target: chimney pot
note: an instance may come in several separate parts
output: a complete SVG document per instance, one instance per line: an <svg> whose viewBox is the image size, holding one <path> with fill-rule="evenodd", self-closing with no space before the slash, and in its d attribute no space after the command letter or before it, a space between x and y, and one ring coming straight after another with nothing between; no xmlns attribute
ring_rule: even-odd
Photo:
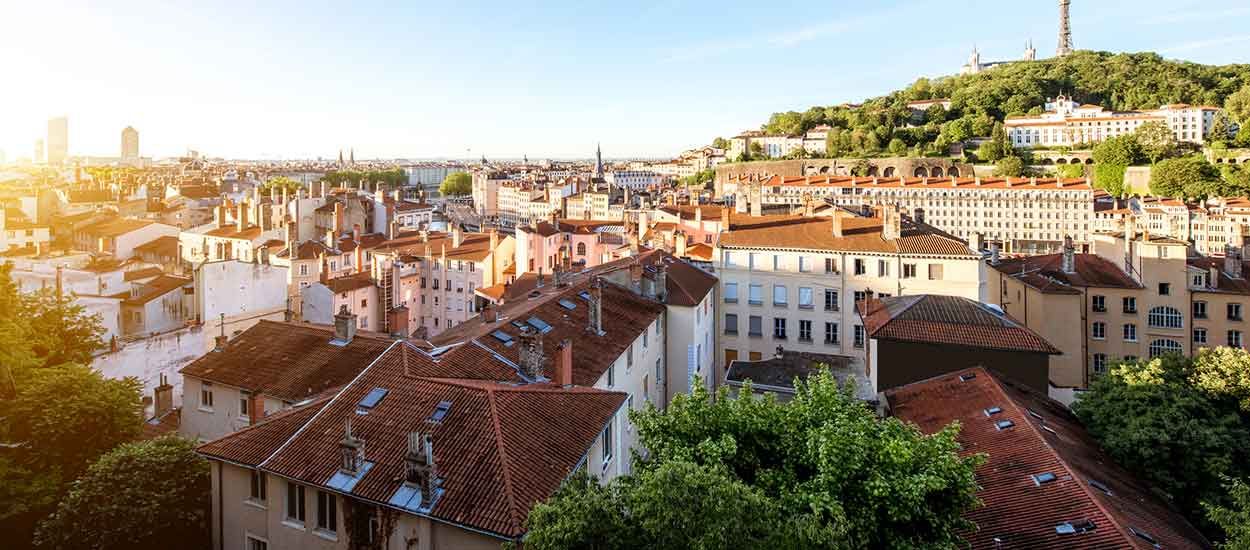
<svg viewBox="0 0 1250 550"><path fill-rule="evenodd" d="M346 304L342 304L339 311L334 317L335 329L335 336L331 343L344 346L352 342L357 330L357 316L349 311Z"/></svg>
<svg viewBox="0 0 1250 550"><path fill-rule="evenodd" d="M557 360L556 369L557 383L565 387L569 387L573 385L573 376L572 372L573 366L573 345L571 339L564 339L558 345L556 359Z"/></svg>

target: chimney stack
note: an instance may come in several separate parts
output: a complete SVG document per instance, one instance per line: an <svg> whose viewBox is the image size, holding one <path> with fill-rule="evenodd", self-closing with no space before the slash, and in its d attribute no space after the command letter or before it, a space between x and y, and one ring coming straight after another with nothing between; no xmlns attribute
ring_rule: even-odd
<svg viewBox="0 0 1250 550"><path fill-rule="evenodd" d="M335 337L331 340L331 344L341 346L345 346L351 343L357 331L357 316L349 311L346 304L342 304L339 311L334 317L335 333Z"/></svg>
<svg viewBox="0 0 1250 550"><path fill-rule="evenodd" d="M1075 248L1071 237L1065 235L1062 253L1062 260L1061 267L1063 272L1070 274L1076 272L1075 263Z"/></svg>
<svg viewBox="0 0 1250 550"><path fill-rule="evenodd" d="M590 297L588 307L588 330L594 334L602 336L604 332L602 328L602 281L597 275L591 279Z"/></svg>
<svg viewBox="0 0 1250 550"><path fill-rule="evenodd" d="M536 381L542 376L544 358L542 333L527 326L523 326L520 330L519 366L521 370L521 374L530 381Z"/></svg>
<svg viewBox="0 0 1250 550"><path fill-rule="evenodd" d="M452 240L453 248L459 248L463 241L463 231L459 224L454 224L452 230Z"/></svg>
<svg viewBox="0 0 1250 550"><path fill-rule="evenodd" d="M998 265L1000 260L1000 243L997 241L992 241L990 244L990 261L991 265Z"/></svg>
<svg viewBox="0 0 1250 550"><path fill-rule="evenodd" d="M667 287L667 278L668 264L662 260L656 265L655 284L655 298L661 302L665 302L667 295L666 289Z"/></svg>
<svg viewBox="0 0 1250 550"><path fill-rule="evenodd" d="M890 205L882 207L881 215L883 224L882 229L882 238L886 240L896 240L901 237L901 218L896 206Z"/></svg>
<svg viewBox="0 0 1250 550"><path fill-rule="evenodd" d="M418 432L409 432L407 439L407 451L405 455L405 467L404 484L419 489L421 493L421 499L417 507L428 510L432 507L437 497L440 482L434 457L431 434L422 434Z"/></svg>
<svg viewBox="0 0 1250 550"><path fill-rule="evenodd" d="M393 338L404 339L409 336L408 323L408 308L402 304L387 311L388 319L387 320L390 333Z"/></svg>
<svg viewBox="0 0 1250 550"><path fill-rule="evenodd" d="M169 412L173 409L173 386L168 383L166 375L162 372L159 376L160 384L154 389L154 417L160 417Z"/></svg>
<svg viewBox="0 0 1250 550"><path fill-rule="evenodd" d="M351 425L352 414L345 418L345 431L344 436L339 443L341 460L339 470L346 474L354 476L360 471L364 461L364 444L363 440L357 438L352 434Z"/></svg>
<svg viewBox="0 0 1250 550"><path fill-rule="evenodd" d="M481 315L484 323L495 323L498 319L497 311L491 302L486 302L481 309Z"/></svg>
<svg viewBox="0 0 1250 550"><path fill-rule="evenodd" d="M556 383L565 387L571 387L573 384L573 358L572 354L573 346L571 339L563 339L557 346L555 360L555 370Z"/></svg>
<svg viewBox="0 0 1250 550"><path fill-rule="evenodd" d="M1231 279L1242 279L1242 264L1240 256L1240 250L1236 248L1228 248L1226 252L1224 261L1225 265L1224 270Z"/></svg>
<svg viewBox="0 0 1250 550"><path fill-rule="evenodd" d="M1207 287L1211 289L1218 289L1219 287L1218 283L1219 279L1219 275L1220 271L1218 267L1210 266L1208 275L1209 279Z"/></svg>
<svg viewBox="0 0 1250 550"><path fill-rule="evenodd" d="M925 211L923 207L918 207L913 210L914 217L914 221L921 224L925 224Z"/></svg>
<svg viewBox="0 0 1250 550"><path fill-rule="evenodd" d="M336 235L341 234L343 230L344 208L343 202L339 201L334 204L332 228Z"/></svg>
<svg viewBox="0 0 1250 550"><path fill-rule="evenodd" d="M631 263L629 269L631 289L637 294L642 295L642 286L641 286L643 271L643 266L639 260L635 259L635 262Z"/></svg>

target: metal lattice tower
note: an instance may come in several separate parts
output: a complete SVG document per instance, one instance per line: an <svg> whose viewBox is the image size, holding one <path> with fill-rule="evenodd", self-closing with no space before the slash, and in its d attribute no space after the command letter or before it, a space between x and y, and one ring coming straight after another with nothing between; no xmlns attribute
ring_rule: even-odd
<svg viewBox="0 0 1250 550"><path fill-rule="evenodd" d="M1060 22L1058 42L1056 53L1056 57L1062 57L1070 54L1073 50L1069 13L1070 4L1070 0L1059 0L1060 16Z"/></svg>

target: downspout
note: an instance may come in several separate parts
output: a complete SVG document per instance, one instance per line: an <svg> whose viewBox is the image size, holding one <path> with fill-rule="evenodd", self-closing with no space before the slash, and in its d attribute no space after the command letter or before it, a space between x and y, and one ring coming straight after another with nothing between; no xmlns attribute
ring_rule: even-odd
<svg viewBox="0 0 1250 550"><path fill-rule="evenodd" d="M216 518L218 525L218 550L223 550L224 546L224 539L223 502L223 487L222 483L223 477L223 462L217 461L218 473L217 480L218 492L218 502Z"/></svg>

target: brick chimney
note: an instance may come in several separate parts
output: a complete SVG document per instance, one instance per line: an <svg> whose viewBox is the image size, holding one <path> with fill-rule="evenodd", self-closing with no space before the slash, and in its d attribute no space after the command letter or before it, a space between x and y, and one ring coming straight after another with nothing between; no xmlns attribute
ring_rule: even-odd
<svg viewBox="0 0 1250 550"><path fill-rule="evenodd" d="M455 224L452 229L452 240L453 248L459 248L463 242L463 237L464 237L462 228L457 224Z"/></svg>
<svg viewBox="0 0 1250 550"><path fill-rule="evenodd" d="M844 237L843 226L843 216L841 212L835 211L831 218L831 231L833 236L839 238Z"/></svg>
<svg viewBox="0 0 1250 550"><path fill-rule="evenodd" d="M481 316L484 323L495 323L498 319L498 315L495 306L490 302L486 302L481 310Z"/></svg>
<svg viewBox="0 0 1250 550"><path fill-rule="evenodd" d="M642 288L641 284L643 273L643 266L640 261L636 260L629 266L630 282L631 289L637 294L642 294Z"/></svg>
<svg viewBox="0 0 1250 550"><path fill-rule="evenodd" d="M262 394L253 391L248 397L249 424L255 424L261 420L266 416L264 408L264 399Z"/></svg>
<svg viewBox="0 0 1250 550"><path fill-rule="evenodd" d="M332 229L337 236L343 232L344 210L344 205L342 201L337 201L334 205L332 225Z"/></svg>
<svg viewBox="0 0 1250 550"><path fill-rule="evenodd" d="M247 227L248 221L248 206L245 202L241 201L236 204L236 216L235 216L236 232L242 232Z"/></svg>
<svg viewBox="0 0 1250 550"><path fill-rule="evenodd" d="M160 417L169 412L173 409L173 386L168 383L166 375L162 372L159 377L160 383L154 390L154 417Z"/></svg>
<svg viewBox="0 0 1250 550"><path fill-rule="evenodd" d="M407 450L405 454L405 463L404 484L418 489L422 492L419 507L427 510L432 507L437 496L440 482L434 456L431 434L422 434L418 432L410 432L407 437Z"/></svg>
<svg viewBox="0 0 1250 550"><path fill-rule="evenodd" d="M565 387L569 387L573 385L573 378L572 374L573 366L573 345L571 339L564 339L557 345L554 368L555 382L560 385Z"/></svg>
<svg viewBox="0 0 1250 550"><path fill-rule="evenodd" d="M913 209L913 217L914 221L920 224L925 224L925 211L923 207L918 207Z"/></svg>
<svg viewBox="0 0 1250 550"><path fill-rule="evenodd" d="M334 316L335 334L330 343L339 346L346 346L353 340L357 330L357 316L349 311L345 303L340 308L339 312Z"/></svg>
<svg viewBox="0 0 1250 550"><path fill-rule="evenodd" d="M882 229L882 238L886 240L895 240L901 237L901 217L896 206L888 205L881 208L881 215L883 224Z"/></svg>
<svg viewBox="0 0 1250 550"><path fill-rule="evenodd" d="M674 255L678 257L685 257L687 252L687 238L684 232L678 231L674 236Z"/></svg>
<svg viewBox="0 0 1250 550"><path fill-rule="evenodd" d="M661 260L656 266L656 272L654 280L655 298L661 302L665 302L667 295L667 278L668 264Z"/></svg>
<svg viewBox="0 0 1250 550"><path fill-rule="evenodd" d="M387 322L391 334L393 338L403 339L408 337L410 333L408 329L408 309L405 305L400 305L389 310Z"/></svg>
<svg viewBox="0 0 1250 550"><path fill-rule="evenodd" d="M542 333L527 326L520 328L519 366L523 376L532 381L542 376L544 358Z"/></svg>

